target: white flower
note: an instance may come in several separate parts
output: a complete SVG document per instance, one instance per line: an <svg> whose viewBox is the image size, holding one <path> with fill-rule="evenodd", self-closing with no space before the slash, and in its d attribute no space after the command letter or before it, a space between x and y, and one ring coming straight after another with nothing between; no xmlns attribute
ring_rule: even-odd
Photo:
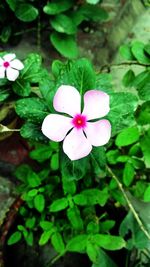
<svg viewBox="0 0 150 267"><path fill-rule="evenodd" d="M14 81L18 78L19 74L19 70L21 70L25 67L24 66L20 60L16 59L16 55L14 54L7 54L1 58L0 56L0 78L5 78L5 75L9 81Z"/></svg>

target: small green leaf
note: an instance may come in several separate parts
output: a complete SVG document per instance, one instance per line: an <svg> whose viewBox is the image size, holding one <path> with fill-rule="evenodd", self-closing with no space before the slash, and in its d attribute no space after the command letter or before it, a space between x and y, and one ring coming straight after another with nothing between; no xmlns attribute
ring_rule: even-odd
<svg viewBox="0 0 150 267"><path fill-rule="evenodd" d="M57 252L61 254L62 253L64 252L65 248L65 247L61 234L59 232L55 232L52 236L51 238L51 242L54 248Z"/></svg>
<svg viewBox="0 0 150 267"><path fill-rule="evenodd" d="M50 166L53 171L55 171L59 169L59 155L60 154L56 153L52 155L50 163Z"/></svg>
<svg viewBox="0 0 150 267"><path fill-rule="evenodd" d="M67 212L67 216L73 228L77 230L83 230L83 221L80 214L80 211L77 206L75 206L73 207L68 209Z"/></svg>
<svg viewBox="0 0 150 267"><path fill-rule="evenodd" d="M41 236L39 241L39 245L42 246L46 244L50 239L53 232L54 231L51 230L43 232Z"/></svg>
<svg viewBox="0 0 150 267"><path fill-rule="evenodd" d="M30 152L30 157L35 160L36 160L41 163L42 162L43 162L50 158L50 157L52 153L51 147L47 145L41 145L34 150Z"/></svg>
<svg viewBox="0 0 150 267"><path fill-rule="evenodd" d="M117 159L120 155L120 154L119 150L115 149L116 150L109 150L106 154L107 159L109 164L115 165L117 163Z"/></svg>
<svg viewBox="0 0 150 267"><path fill-rule="evenodd" d="M67 245L66 249L67 247L67 251L74 252L84 253L86 248L87 238L88 236L84 234L79 234L81 235L76 236L68 241Z"/></svg>
<svg viewBox="0 0 150 267"><path fill-rule="evenodd" d="M139 132L137 127L135 125L134 127L130 127L125 129L121 132L118 135L116 139L115 143L118 147L127 146L132 144L138 141L139 139Z"/></svg>
<svg viewBox="0 0 150 267"><path fill-rule="evenodd" d="M131 49L133 54L137 60L141 63L146 64L146 63L150 63L150 59L148 58L144 52L144 48L145 46L142 42L136 41L132 44L132 45Z"/></svg>
<svg viewBox="0 0 150 267"><path fill-rule="evenodd" d="M124 247L125 247L126 244L123 238L118 236L106 235L101 234L97 234L95 235L94 235L92 239L95 243L96 244L101 247L107 250L118 250Z"/></svg>
<svg viewBox="0 0 150 267"><path fill-rule="evenodd" d="M135 171L133 166L134 165L129 162L126 162L125 167L123 171L123 182L127 187L130 186L133 181L135 173Z"/></svg>
<svg viewBox="0 0 150 267"><path fill-rule="evenodd" d="M54 201L53 202L50 206L50 212L56 212L66 209L68 206L68 202L67 198L60 198L62 199L58 199Z"/></svg>
<svg viewBox="0 0 150 267"><path fill-rule="evenodd" d="M132 70L128 70L125 74L122 80L122 82L125 87L132 86L132 83L135 77L135 75L133 71Z"/></svg>
<svg viewBox="0 0 150 267"><path fill-rule="evenodd" d="M100 21L104 21L108 19L108 14L104 9L100 7L95 5L85 4L83 5L82 5L80 9L79 9L81 13L85 18L86 20L90 20L91 22L91 20L95 22Z"/></svg>
<svg viewBox="0 0 150 267"><path fill-rule="evenodd" d="M26 22L30 22L36 19L39 13L37 7L36 9L33 5L24 3L18 3L16 7L15 12L16 17L22 21Z"/></svg>
<svg viewBox="0 0 150 267"><path fill-rule="evenodd" d="M12 245L20 241L22 236L22 234L18 231L17 231L13 233L9 238L7 243L8 245Z"/></svg>
<svg viewBox="0 0 150 267"><path fill-rule="evenodd" d="M50 15L54 15L58 14L67 10L73 6L73 1L71 0L55 0L55 2L48 2L46 6L44 6L43 10L46 14Z"/></svg>
<svg viewBox="0 0 150 267"><path fill-rule="evenodd" d="M35 217L31 217L33 218L28 218L25 223L25 226L30 229L33 229L35 225L36 220Z"/></svg>
<svg viewBox="0 0 150 267"><path fill-rule="evenodd" d="M38 210L36 211L42 212L44 210L45 206L45 199L43 195L41 194L39 194L35 196L34 201L34 207Z"/></svg>
<svg viewBox="0 0 150 267"><path fill-rule="evenodd" d="M76 44L75 36L73 35L68 35L61 33L59 33L55 32L51 34L50 39L52 43L52 44L59 53L68 58L72 59L77 57L78 53L77 42Z"/></svg>
<svg viewBox="0 0 150 267"><path fill-rule="evenodd" d="M53 223L48 221L41 221L40 224L41 228L45 231L48 231L52 229L53 227Z"/></svg>
<svg viewBox="0 0 150 267"><path fill-rule="evenodd" d="M25 238L26 241L29 246L33 246L33 232L29 232L27 236Z"/></svg>
<svg viewBox="0 0 150 267"><path fill-rule="evenodd" d="M86 229L88 234L95 234L99 232L99 223L91 221L91 222L88 223L87 228L88 229Z"/></svg>
<svg viewBox="0 0 150 267"><path fill-rule="evenodd" d="M41 184L41 180L37 174L31 170L31 171L28 172L26 178L28 183L31 188L37 187Z"/></svg>
<svg viewBox="0 0 150 267"><path fill-rule="evenodd" d="M150 184L146 189L144 193L144 201L146 202L150 202Z"/></svg>
<svg viewBox="0 0 150 267"><path fill-rule="evenodd" d="M95 263L97 261L98 255L98 247L96 245L89 241L87 241L87 245L86 250L88 256L91 261Z"/></svg>
<svg viewBox="0 0 150 267"><path fill-rule="evenodd" d="M58 14L60 15L57 15L50 21L51 25L57 32L69 34L75 34L77 30L76 26L73 22L71 18L63 14Z"/></svg>
<svg viewBox="0 0 150 267"><path fill-rule="evenodd" d="M134 60L134 57L132 53L131 49L129 45L126 44L119 47L121 48L119 49L120 53L122 56L124 58L131 61Z"/></svg>
<svg viewBox="0 0 150 267"><path fill-rule="evenodd" d="M76 204L80 206L83 206L88 205L86 198L85 199L84 195L80 194L78 194L74 196L73 199L75 203Z"/></svg>

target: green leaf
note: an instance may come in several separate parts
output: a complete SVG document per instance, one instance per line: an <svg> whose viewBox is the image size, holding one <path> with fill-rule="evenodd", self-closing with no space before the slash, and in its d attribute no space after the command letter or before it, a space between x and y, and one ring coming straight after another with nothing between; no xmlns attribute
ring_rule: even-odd
<svg viewBox="0 0 150 267"><path fill-rule="evenodd" d="M144 201L146 202L150 202L150 184L146 189L144 193Z"/></svg>
<svg viewBox="0 0 150 267"><path fill-rule="evenodd" d="M116 150L109 150L106 154L107 160L109 164L115 165L117 163L117 159L120 155L120 153L118 149L114 149Z"/></svg>
<svg viewBox="0 0 150 267"><path fill-rule="evenodd" d="M98 257L98 247L96 245L89 241L87 241L87 244L86 251L89 258L92 262L96 262Z"/></svg>
<svg viewBox="0 0 150 267"><path fill-rule="evenodd" d="M40 221L40 225L41 227L44 231L48 231L52 229L53 227L53 223L48 221Z"/></svg>
<svg viewBox="0 0 150 267"><path fill-rule="evenodd" d="M41 236L39 241L39 245L42 246L46 244L50 239L53 232L53 230L51 230L43 232Z"/></svg>
<svg viewBox="0 0 150 267"><path fill-rule="evenodd" d="M34 150L30 152L30 157L35 160L36 160L41 163L42 162L47 161L45 160L49 159L52 154L52 150L50 146L51 145L41 145Z"/></svg>
<svg viewBox="0 0 150 267"><path fill-rule="evenodd" d="M12 245L20 241L22 236L21 232L17 231L13 233L9 238L7 242L8 245Z"/></svg>
<svg viewBox="0 0 150 267"><path fill-rule="evenodd" d="M131 61L135 59L132 53L131 49L129 45L126 44L119 47L121 48L119 49L120 53L122 56L124 58Z"/></svg>
<svg viewBox="0 0 150 267"><path fill-rule="evenodd" d="M150 93L149 89L150 81L150 72L148 71L144 71L137 75L133 81L133 86L138 90L138 94L141 99L144 100L150 100Z"/></svg>
<svg viewBox="0 0 150 267"><path fill-rule="evenodd" d="M104 21L108 19L108 13L102 8L98 6L88 4L84 4L79 10L80 10L81 14L83 14L83 16L84 16L86 20L90 20L91 22L91 20L95 22L100 21Z"/></svg>
<svg viewBox="0 0 150 267"><path fill-rule="evenodd" d="M33 141L42 142L46 142L47 140L47 139L42 133L41 129L41 125L39 126L30 122L27 121L21 128L21 129L20 133L23 138L25 138L29 139Z"/></svg>
<svg viewBox="0 0 150 267"><path fill-rule="evenodd" d="M34 122L41 123L48 114L47 107L44 102L41 99L34 97L31 98L21 99L17 101L16 102L16 113L23 119L25 119L31 122Z"/></svg>
<svg viewBox="0 0 150 267"><path fill-rule="evenodd" d="M15 11L17 4L18 0L6 0L7 3L12 11Z"/></svg>
<svg viewBox="0 0 150 267"><path fill-rule="evenodd" d="M49 78L51 77L46 77L44 78L45 77L41 78L39 85L39 89L41 94L44 99L44 100L48 105L50 111L53 112L54 112L53 103L53 99L56 91L54 86L54 82Z"/></svg>
<svg viewBox="0 0 150 267"><path fill-rule="evenodd" d="M55 15L63 12L69 9L73 6L73 1L71 0L55 0L55 2L48 2L46 6L44 6L43 10L46 14L51 15Z"/></svg>
<svg viewBox="0 0 150 267"><path fill-rule="evenodd" d="M31 217L33 218L28 218L25 223L25 226L30 229L33 229L35 225L36 219L35 217Z"/></svg>
<svg viewBox="0 0 150 267"><path fill-rule="evenodd" d="M115 223L115 221L113 220L107 220L103 222L98 223L100 224L99 225L101 232L105 232L105 233L109 231L114 227Z"/></svg>
<svg viewBox="0 0 150 267"><path fill-rule="evenodd" d="M94 173L99 177L105 177L106 173L105 168L106 170L106 155L104 147L95 148L97 147L93 148L91 155L92 165L94 168Z"/></svg>
<svg viewBox="0 0 150 267"><path fill-rule="evenodd" d="M88 204L89 205L93 205L100 204L98 205L103 206L105 205L107 201L109 196L107 188L106 188L102 190L96 189L97 188L93 189L89 189L81 191L81 194L85 197Z"/></svg>
<svg viewBox="0 0 150 267"><path fill-rule="evenodd" d="M76 236L68 241L66 249L68 250L66 251L75 252L84 253L86 248L87 238L88 236L84 234L79 234L81 235Z"/></svg>
<svg viewBox="0 0 150 267"><path fill-rule="evenodd" d="M138 109L136 113L136 119L138 124L141 125L145 125L150 124L150 101L148 101L142 104L142 105L138 107Z"/></svg>
<svg viewBox="0 0 150 267"><path fill-rule="evenodd" d="M68 202L67 198L60 198L62 199L58 199L52 202L52 204L50 206L50 212L56 212L66 209L68 206Z"/></svg>
<svg viewBox="0 0 150 267"><path fill-rule="evenodd" d="M98 222L94 222L92 221L88 223L87 228L86 230L88 234L95 234L99 233L99 223Z"/></svg>
<svg viewBox="0 0 150 267"><path fill-rule="evenodd" d="M62 33L71 34L75 34L77 30L77 28L75 24L73 22L71 18L63 14L58 14L60 15L57 15L53 18L52 18L50 22L52 27L58 32Z"/></svg>
<svg viewBox="0 0 150 267"><path fill-rule="evenodd" d="M134 116L133 115L138 103L138 100L136 96L130 93L125 93L119 92L121 93L114 93L110 95L110 111L107 117L110 121L112 125L112 135L116 134L117 133L121 130L128 127L133 125L134 124L135 124Z"/></svg>
<svg viewBox="0 0 150 267"><path fill-rule="evenodd" d="M32 172L32 170L30 166L26 164L21 164L23 165L18 166L15 171L15 173L14 173L18 180L22 181L22 182L26 183L28 174Z"/></svg>
<svg viewBox="0 0 150 267"><path fill-rule="evenodd" d="M125 87L132 86L132 83L135 77L135 75L133 71L132 70L128 70L125 74L122 80L122 82Z"/></svg>
<svg viewBox="0 0 150 267"><path fill-rule="evenodd" d="M56 153L52 155L50 163L50 166L53 171L55 171L59 169L59 155L60 154Z"/></svg>
<svg viewBox="0 0 150 267"><path fill-rule="evenodd" d="M31 170L32 171L30 171L26 174L26 178L28 183L31 188L37 187L41 184L41 180L37 174Z"/></svg>
<svg viewBox="0 0 150 267"><path fill-rule="evenodd" d="M10 93L10 90L9 89L1 88L0 89L0 102L2 102L8 98Z"/></svg>
<svg viewBox="0 0 150 267"><path fill-rule="evenodd" d="M10 27L9 25L4 27L3 28L1 32L0 38L1 42L6 43L7 43L12 33L11 25Z"/></svg>
<svg viewBox="0 0 150 267"><path fill-rule="evenodd" d="M37 195L38 194L38 190L37 189L33 189L29 191L28 192L28 197L33 197Z"/></svg>
<svg viewBox="0 0 150 267"><path fill-rule="evenodd" d="M150 44L146 44L148 45L145 45L144 49L149 56L150 54Z"/></svg>
<svg viewBox="0 0 150 267"><path fill-rule="evenodd" d="M101 74L97 74L96 77L96 83L95 87L97 90L101 90L109 94L110 93L112 93L112 77L110 73L99 73Z"/></svg>
<svg viewBox="0 0 150 267"><path fill-rule="evenodd" d="M13 87L12 85L13 90L17 95L25 97L30 95L31 91L30 83L29 82L24 80L20 78L19 79L18 78L14 84L13 82Z"/></svg>
<svg viewBox="0 0 150 267"><path fill-rule="evenodd" d="M141 147L144 157L144 161L147 168L150 168L150 148L149 150L150 146L150 129L144 134L145 135L141 137L140 142Z"/></svg>
<svg viewBox="0 0 150 267"><path fill-rule="evenodd" d="M42 77L41 76L41 67L42 59L41 55L34 53L30 53L27 57L24 62L24 68L21 73L21 78L30 82L31 82L35 83L40 81Z"/></svg>
<svg viewBox="0 0 150 267"><path fill-rule="evenodd" d="M86 198L85 199L84 195L80 194L78 194L74 196L73 199L75 203L76 204L80 206L84 206L88 204Z"/></svg>
<svg viewBox="0 0 150 267"><path fill-rule="evenodd" d="M115 143L118 147L127 146L132 144L138 141L139 139L139 131L137 127L135 125L134 127L130 127L125 129L119 133L115 141Z"/></svg>
<svg viewBox="0 0 150 267"><path fill-rule="evenodd" d="M131 49L134 56L138 61L139 62L145 64L150 63L150 59L148 58L144 52L144 48L145 46L142 42L136 41L132 44L132 45Z"/></svg>
<svg viewBox="0 0 150 267"><path fill-rule="evenodd" d="M117 267L117 266L107 254L101 249L99 249L98 258L97 257L97 262L92 265L92 267Z"/></svg>
<svg viewBox="0 0 150 267"><path fill-rule="evenodd" d="M83 230L83 221L80 214L80 211L77 206L75 206L73 207L68 209L67 212L67 216L73 228L77 230Z"/></svg>
<svg viewBox="0 0 150 267"><path fill-rule="evenodd" d="M118 236L106 235L101 234L97 234L93 236L92 239L95 243L96 244L101 247L107 250L118 250L124 248L126 244L123 238Z"/></svg>
<svg viewBox="0 0 150 267"><path fill-rule="evenodd" d="M50 37L51 42L53 46L54 46L57 51L65 57L72 59L77 57L78 55L78 50L76 40L74 35L68 35L61 33L53 32Z"/></svg>
<svg viewBox="0 0 150 267"><path fill-rule="evenodd" d="M59 232L55 232L52 236L51 238L51 242L55 250L59 253L63 253L65 249L65 247L61 234Z"/></svg>
<svg viewBox="0 0 150 267"><path fill-rule="evenodd" d="M129 162L128 161L125 165L125 167L123 171L123 182L127 187L130 186L133 181L135 173L135 171L133 165Z"/></svg>
<svg viewBox="0 0 150 267"><path fill-rule="evenodd" d="M36 211L42 212L43 212L43 211L45 207L45 199L43 195L41 194L39 194L35 196L34 201L34 207L38 210Z"/></svg>
<svg viewBox="0 0 150 267"><path fill-rule="evenodd" d="M87 3L91 4L95 4L99 3L100 0L86 0Z"/></svg>
<svg viewBox="0 0 150 267"><path fill-rule="evenodd" d="M76 184L74 180L71 180L67 177L63 176L62 178L63 188L64 194L70 193L68 194L74 195L76 191Z"/></svg>
<svg viewBox="0 0 150 267"><path fill-rule="evenodd" d="M15 13L16 17L22 21L26 22L30 22L36 19L39 14L39 13L38 9L33 6L34 5L23 3L17 3L16 10L15 8Z"/></svg>
<svg viewBox="0 0 150 267"><path fill-rule="evenodd" d="M27 242L28 246L33 246L33 232L29 232L27 236L24 237L26 242Z"/></svg>

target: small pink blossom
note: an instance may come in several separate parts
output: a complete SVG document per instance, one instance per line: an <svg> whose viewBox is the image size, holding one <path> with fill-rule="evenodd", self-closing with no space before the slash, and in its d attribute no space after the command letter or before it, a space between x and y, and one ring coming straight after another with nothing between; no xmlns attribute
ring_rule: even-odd
<svg viewBox="0 0 150 267"><path fill-rule="evenodd" d="M77 160L87 156L91 151L93 146L97 147L105 145L109 141L111 134L111 126L109 120L103 119L94 122L90 121L92 120L98 119L107 115L110 109L109 106L109 95L104 92L97 90L91 90L87 91L84 95L84 107L82 112L81 109L81 97L77 89L71 86L67 85L61 85L58 89L54 97L53 103L54 109L58 112L65 113L71 116L66 116L58 114L51 114L46 117L43 122L42 126L42 130L43 134L51 140L58 142L63 140L63 150L71 160Z"/></svg>
<svg viewBox="0 0 150 267"><path fill-rule="evenodd" d="M18 78L19 74L19 70L21 70L25 67L24 66L20 60L16 59L16 55L14 54L7 54L1 58L0 59L0 78L5 78L5 75L9 81L14 81Z"/></svg>

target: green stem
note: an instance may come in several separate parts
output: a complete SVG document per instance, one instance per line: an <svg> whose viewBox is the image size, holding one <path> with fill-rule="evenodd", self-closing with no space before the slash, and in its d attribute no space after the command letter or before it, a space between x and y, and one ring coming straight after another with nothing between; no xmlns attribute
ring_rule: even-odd
<svg viewBox="0 0 150 267"><path fill-rule="evenodd" d="M118 178L108 166L107 165L107 169L109 173L116 182L117 183L119 188L123 195L129 207L129 208L134 216L140 228L149 240L150 240L150 235L143 224L137 213L129 199L124 189L122 184L120 182Z"/></svg>

